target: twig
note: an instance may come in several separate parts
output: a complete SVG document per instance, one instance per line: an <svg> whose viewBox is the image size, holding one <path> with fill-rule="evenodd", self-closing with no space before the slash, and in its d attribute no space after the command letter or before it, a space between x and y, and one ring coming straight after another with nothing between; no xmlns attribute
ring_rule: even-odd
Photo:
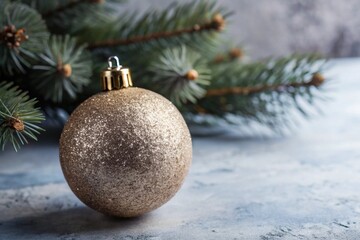
<svg viewBox="0 0 360 240"><path fill-rule="evenodd" d="M217 89L212 89L208 90L206 95L204 96L207 97L220 96L233 94L236 95L247 95L268 91L280 91L284 89L293 88L304 87L309 86L313 86L317 87L321 85L325 80L325 78L319 73L315 73L310 81L306 82L302 82L285 84L268 85L264 85L249 87L236 87Z"/></svg>

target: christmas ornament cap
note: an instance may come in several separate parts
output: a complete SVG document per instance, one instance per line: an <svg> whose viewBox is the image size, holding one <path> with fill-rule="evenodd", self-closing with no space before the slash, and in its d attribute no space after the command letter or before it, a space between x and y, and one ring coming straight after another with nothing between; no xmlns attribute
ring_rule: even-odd
<svg viewBox="0 0 360 240"><path fill-rule="evenodd" d="M118 57L114 56L112 56L108 58L108 68L104 69L101 73L101 82L102 90L105 91L117 90L118 89L130 87L133 85L132 82L129 69L128 68L124 68L120 65ZM115 65L114 67L112 61L115 60Z"/></svg>

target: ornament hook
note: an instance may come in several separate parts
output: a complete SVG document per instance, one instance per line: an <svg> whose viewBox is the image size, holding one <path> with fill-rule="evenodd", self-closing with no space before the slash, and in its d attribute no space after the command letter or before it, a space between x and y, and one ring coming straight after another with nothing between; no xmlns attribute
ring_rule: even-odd
<svg viewBox="0 0 360 240"><path fill-rule="evenodd" d="M133 86L132 82L129 69L127 68L123 68L121 64L120 66L119 60L117 56L112 56L108 58L108 68L103 70L101 73L101 85L103 90L106 91L110 91L116 89L116 90ZM113 66L113 62L115 62L116 66Z"/></svg>
<svg viewBox="0 0 360 240"><path fill-rule="evenodd" d="M114 68L119 69L123 66L121 64L120 66L119 59L117 56L112 56L108 58L108 64L109 68L108 66L109 69L113 68L113 67L112 64L112 60L115 59L116 64L116 68L115 66Z"/></svg>

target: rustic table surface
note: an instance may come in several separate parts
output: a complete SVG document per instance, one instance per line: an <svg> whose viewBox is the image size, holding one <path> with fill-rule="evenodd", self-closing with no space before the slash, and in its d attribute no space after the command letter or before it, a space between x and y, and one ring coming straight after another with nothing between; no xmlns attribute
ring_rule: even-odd
<svg viewBox="0 0 360 240"><path fill-rule="evenodd" d="M73 194L65 182L59 164L57 139L58 133L54 132L53 137L24 147L19 153L8 151L0 154L0 239L82 239L86 240L115 239L360 239L360 59L344 59L330 62L332 66L325 74L334 80L329 86L328 94L332 99L322 105L323 114L318 116L307 122L302 122L293 134L283 137L248 137L232 133L203 137L194 137L194 156L191 171L183 187L172 200L154 212L138 218L124 220L106 217L84 206Z"/></svg>

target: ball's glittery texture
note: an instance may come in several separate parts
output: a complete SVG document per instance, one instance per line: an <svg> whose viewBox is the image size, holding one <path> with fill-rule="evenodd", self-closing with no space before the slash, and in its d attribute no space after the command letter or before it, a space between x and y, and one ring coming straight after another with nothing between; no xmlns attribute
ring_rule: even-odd
<svg viewBox="0 0 360 240"><path fill-rule="evenodd" d="M85 101L73 112L63 130L60 141L60 159L63 172L70 187L79 199L92 208L105 214L122 217L131 217L143 214L159 207L172 198L181 186L190 167L192 156L192 146L190 134L182 115L168 100L154 92L139 88L125 88L125 89L103 92L93 96Z"/></svg>

